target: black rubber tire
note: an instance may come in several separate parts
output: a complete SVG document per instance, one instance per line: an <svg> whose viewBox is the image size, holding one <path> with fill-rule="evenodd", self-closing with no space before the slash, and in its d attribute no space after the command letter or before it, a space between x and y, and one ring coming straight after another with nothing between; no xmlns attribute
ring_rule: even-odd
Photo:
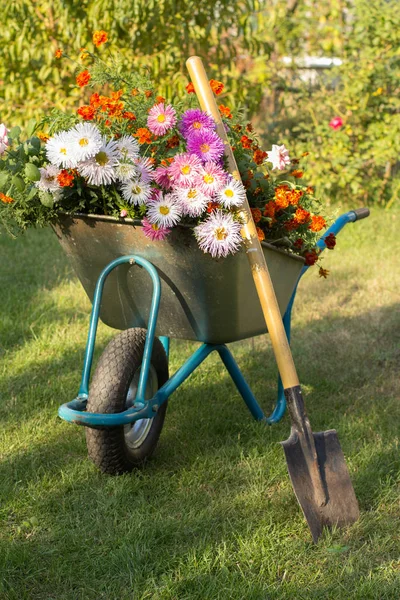
<svg viewBox="0 0 400 600"><path fill-rule="evenodd" d="M133 328L124 331L116 336L107 346L100 358L91 383L87 408L87 412L104 413L118 413L126 409L127 394L132 381L135 374L141 366L146 336L146 329ZM86 427L86 439L89 457L103 473L114 475L130 472L133 468L142 466L155 450L163 426L167 405L167 400L159 409L153 418L151 426L140 446L133 449L127 445L124 433L124 426L93 428ZM161 387L168 379L168 360L164 349L159 339L155 337L152 352L151 364L157 374L157 388Z"/></svg>

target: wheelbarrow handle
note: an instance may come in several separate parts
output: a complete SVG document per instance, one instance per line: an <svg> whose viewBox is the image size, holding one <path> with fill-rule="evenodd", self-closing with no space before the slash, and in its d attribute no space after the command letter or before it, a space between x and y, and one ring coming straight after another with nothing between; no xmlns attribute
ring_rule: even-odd
<svg viewBox="0 0 400 600"><path fill-rule="evenodd" d="M354 220L360 220L366 218L370 215L370 211L369 208L365 207L361 207L363 208L359 208L352 211L356 215L356 219Z"/></svg>

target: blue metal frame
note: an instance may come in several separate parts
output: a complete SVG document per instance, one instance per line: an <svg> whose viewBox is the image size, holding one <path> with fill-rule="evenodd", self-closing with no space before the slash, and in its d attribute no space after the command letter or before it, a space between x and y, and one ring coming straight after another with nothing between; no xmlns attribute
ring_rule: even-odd
<svg viewBox="0 0 400 600"><path fill-rule="evenodd" d="M76 399L59 407L58 415L66 421L88 426L113 426L129 424L143 418L151 418L168 398L213 351L217 351L220 357L252 415L257 420L272 424L278 422L284 415L286 404L283 387L280 376L278 382L278 399L271 415L266 417L246 381L229 349L223 344L202 344L154 395L152 399L145 401L145 393L160 302L161 288L160 279L156 269L148 260L136 255L131 255L118 258L107 265L100 275L96 285L94 296L80 388ZM90 373L92 364L102 294L106 278L113 269L124 263L141 266L148 272L152 280L153 288L142 366L139 379L137 395L133 406L124 412L113 414L90 413L86 411ZM320 253L326 248L325 239L330 233L338 234L347 223L357 221L357 214L353 211L349 211L339 217L320 239L316 245ZM291 327L291 314L299 281L310 266L304 266L301 272L283 318L286 334L290 343ZM160 337L167 355L169 355L169 337Z"/></svg>

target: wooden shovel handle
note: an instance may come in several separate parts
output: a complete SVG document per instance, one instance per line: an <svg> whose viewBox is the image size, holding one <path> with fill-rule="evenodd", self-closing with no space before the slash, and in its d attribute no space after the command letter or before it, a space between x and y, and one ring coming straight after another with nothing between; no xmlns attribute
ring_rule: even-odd
<svg viewBox="0 0 400 600"><path fill-rule="evenodd" d="M247 199L244 200L241 214L245 223L242 230L242 234L245 240L247 256L250 264L253 277L268 330L284 388L291 388L299 385L298 379L291 352L284 328L280 311L266 263ZM240 175L219 111L202 62L199 57L191 56L186 63L201 109L211 115L216 123L218 133L225 145L225 154L227 158L229 171L235 179L240 180Z"/></svg>

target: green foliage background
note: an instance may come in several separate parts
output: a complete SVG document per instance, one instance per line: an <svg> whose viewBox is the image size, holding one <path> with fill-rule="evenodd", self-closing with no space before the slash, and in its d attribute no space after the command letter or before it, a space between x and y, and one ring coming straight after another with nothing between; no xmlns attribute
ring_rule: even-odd
<svg viewBox="0 0 400 600"><path fill-rule="evenodd" d="M286 143L294 155L309 151L307 179L323 196L359 204L374 202L391 206L396 199L400 188L398 161L400 145L399 88L400 62L400 14L396 0L216 0L68 0L52 2L48 0L7 0L2 10L3 25L0 40L0 121L8 126L23 125L32 117L38 118L55 106L73 111L85 92L75 86L75 75L81 64L53 58L58 47L78 59L80 47L92 49L91 36L95 29L106 29L113 45L118 46L121 58L128 70L149 66L162 94L171 99L182 94L188 81L185 62L189 55L198 54L205 60L210 76L224 81L227 92L221 100L235 109L241 104L257 124L258 131L265 134L265 144ZM339 57L344 62L336 69L323 72L312 86L304 81L304 72L295 60L307 56ZM342 116L345 125L338 131L333 131L328 124L334 116ZM286 68L282 61L284 56L293 58L292 66Z"/></svg>

